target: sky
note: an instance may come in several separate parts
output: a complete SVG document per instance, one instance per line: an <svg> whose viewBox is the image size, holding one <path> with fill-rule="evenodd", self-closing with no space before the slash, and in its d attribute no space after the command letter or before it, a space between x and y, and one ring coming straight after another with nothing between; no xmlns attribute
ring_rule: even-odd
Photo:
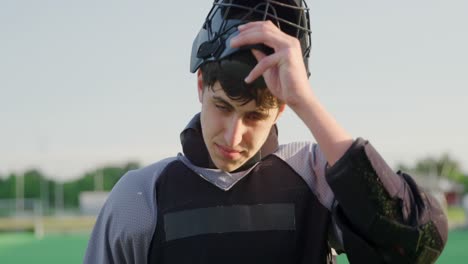
<svg viewBox="0 0 468 264"><path fill-rule="evenodd" d="M32 168L40 168L48 177L61 181L71 180L100 166L117 165L134 160L146 165L181 152L179 134L192 116L201 109L197 97L195 75L189 72L191 45L213 3L209 0L186 1L72 0L0 0L0 175L23 172ZM328 111L355 137L362 137L370 141L392 167L400 163L412 165L419 159L430 156L438 157L446 152L461 163L462 169L468 171L468 123L467 119L468 85L468 0L401 0L385 1L307 0L311 13L312 45L310 64L312 88ZM281 142L315 140L302 123L289 108L279 122L279 137Z"/></svg>

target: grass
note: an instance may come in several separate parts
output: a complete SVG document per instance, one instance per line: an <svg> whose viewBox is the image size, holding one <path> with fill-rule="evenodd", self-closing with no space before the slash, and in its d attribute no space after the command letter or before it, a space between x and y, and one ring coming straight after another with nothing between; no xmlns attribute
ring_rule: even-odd
<svg viewBox="0 0 468 264"><path fill-rule="evenodd" d="M60 232L65 233L68 231L82 231L91 230L95 222L95 217L81 216L80 217L74 216L66 216L60 217L54 216L52 217L44 217L40 218L40 223L46 231ZM29 231L34 230L35 219L31 217L12 217L8 218L0 218L0 231L29 230Z"/></svg>
<svg viewBox="0 0 468 264"><path fill-rule="evenodd" d="M42 263L55 264L63 263L74 264L82 263L83 258L89 236L88 234L51 235L46 236L44 239L39 240L35 238L33 234L29 233L13 233L9 234L0 234L0 257L1 263L10 264Z"/></svg>
<svg viewBox="0 0 468 264"><path fill-rule="evenodd" d="M447 215L449 220L450 226L459 226L465 223L466 223L466 218L465 213L463 208L459 207L448 207L447 211Z"/></svg>
<svg viewBox="0 0 468 264"><path fill-rule="evenodd" d="M467 248L468 240L468 229L459 229L457 230L453 230L449 233L447 245L439 258L436 263L445 264L452 264L465 263L466 259L468 259L468 252ZM339 255L338 258L338 264L344 264L349 263L345 255Z"/></svg>

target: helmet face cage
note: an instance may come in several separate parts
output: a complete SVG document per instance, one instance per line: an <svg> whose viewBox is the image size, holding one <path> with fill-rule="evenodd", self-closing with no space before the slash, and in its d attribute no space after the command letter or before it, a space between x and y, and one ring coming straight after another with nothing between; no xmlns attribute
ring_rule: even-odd
<svg viewBox="0 0 468 264"><path fill-rule="evenodd" d="M261 21L270 20L279 28L287 34L297 38L300 42L305 65L308 69L308 59L311 48L311 35L309 15L309 10L304 0L280 0L276 1L272 0L255 1L249 0L214 0L213 6L207 16L204 25L193 42L190 69L193 73L203 64L210 61L218 61L240 50L256 48L268 54L274 53L272 49L262 44L256 45L252 45L239 48L231 48L229 43L232 38L238 35L237 26L253 21Z"/></svg>

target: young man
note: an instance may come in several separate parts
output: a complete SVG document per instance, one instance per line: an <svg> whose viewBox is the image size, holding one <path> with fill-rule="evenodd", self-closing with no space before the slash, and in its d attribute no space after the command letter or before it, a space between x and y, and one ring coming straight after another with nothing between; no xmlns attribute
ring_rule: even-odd
<svg viewBox="0 0 468 264"><path fill-rule="evenodd" d="M320 104L308 82L307 60L310 49L310 29L307 8L302 0L264 1L216 0L193 45L191 71L197 71L198 93L202 108L181 134L183 153L138 170L127 173L114 188L98 218L86 252L85 263L331 263L331 247L346 253L351 263L433 263L441 253L447 238L447 221L434 199L420 190L409 176L403 173L394 173L371 145L363 139L353 139ZM287 105L294 111L309 129L318 144L307 142L278 145L276 122Z"/></svg>

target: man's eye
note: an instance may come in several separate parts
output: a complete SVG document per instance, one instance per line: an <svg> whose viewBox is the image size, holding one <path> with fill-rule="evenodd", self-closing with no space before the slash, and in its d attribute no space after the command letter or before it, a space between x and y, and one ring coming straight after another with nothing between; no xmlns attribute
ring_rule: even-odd
<svg viewBox="0 0 468 264"><path fill-rule="evenodd" d="M215 104L215 107L222 111L226 112L229 111L229 108L223 105Z"/></svg>
<svg viewBox="0 0 468 264"><path fill-rule="evenodd" d="M263 115L259 113L249 113L247 116L248 119L253 121L257 121L262 120L264 119L264 115Z"/></svg>

